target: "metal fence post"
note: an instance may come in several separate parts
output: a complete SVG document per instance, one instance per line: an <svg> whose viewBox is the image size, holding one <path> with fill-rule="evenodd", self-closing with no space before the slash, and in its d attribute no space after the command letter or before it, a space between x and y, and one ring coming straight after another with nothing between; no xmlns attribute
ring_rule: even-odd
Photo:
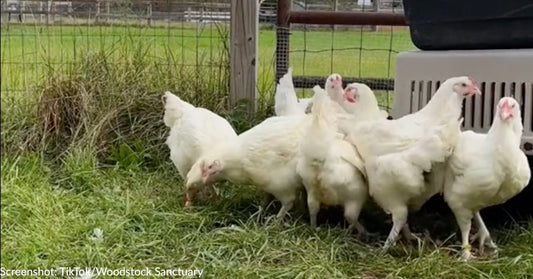
<svg viewBox="0 0 533 279"><path fill-rule="evenodd" d="M278 0L277 13L276 41L276 80L278 80L288 71L289 59L289 46L290 22L289 22L291 10L291 0Z"/></svg>

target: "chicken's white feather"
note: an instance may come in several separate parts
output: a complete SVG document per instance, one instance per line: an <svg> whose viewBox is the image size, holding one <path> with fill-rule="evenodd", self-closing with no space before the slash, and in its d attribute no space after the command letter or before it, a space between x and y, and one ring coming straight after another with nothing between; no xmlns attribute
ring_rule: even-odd
<svg viewBox="0 0 533 279"><path fill-rule="evenodd" d="M275 100L275 112L277 116L297 115L306 113L304 112L309 102L305 100L298 100L294 86L292 76L292 68L289 68L287 73L283 77L279 79L279 82L276 87Z"/></svg>
<svg viewBox="0 0 533 279"><path fill-rule="evenodd" d="M167 138L166 143L170 150L170 158L176 167L181 177L185 179L187 174L195 162L207 152L219 145L225 145L238 137L233 128L227 120L212 112L204 108L196 107L182 100L173 94L167 91L163 97L165 109L164 118L165 125L171 129ZM187 189L187 206L192 204L191 189Z"/></svg>
<svg viewBox="0 0 533 279"><path fill-rule="evenodd" d="M523 128L518 103L512 97L503 97L498 104L492 126L487 134L480 134L469 131L461 133L454 152L449 161L444 189L444 198L454 213L462 233L463 249L463 257L467 260L470 256L468 235L469 235L471 218L475 217L479 226L480 242L480 251L483 251L483 242L487 240L489 246L495 246L479 214L480 210L486 207L503 203L523 190L530 180L531 173L526 156L520 149L520 141ZM508 110L512 116L507 119L502 119L504 114L503 110Z"/></svg>
<svg viewBox="0 0 533 279"><path fill-rule="evenodd" d="M409 209L416 210L433 195L441 191L443 181L438 181L443 175L440 167L451 153L456 142L459 129L461 108L464 97L480 91L469 77L457 77L449 79L442 84L428 104L420 111L395 120L380 120L364 122L351 127L346 125L340 129L350 132L348 138L357 148L366 165L370 194L383 209L393 215L393 227L385 244L387 248L396 242L399 232L406 223Z"/></svg>
<svg viewBox="0 0 533 279"><path fill-rule="evenodd" d="M316 217L321 204L330 205L340 205L344 207L345 216L351 226L358 229L361 233L365 231L358 221L359 213L368 195L368 189L363 175L364 165L354 146L338 136L336 120L337 120L337 104L330 99L325 91L316 85L314 91L312 114L312 121L300 146L300 153L297 166L297 170L306 189L308 205L312 226L316 226Z"/></svg>
<svg viewBox="0 0 533 279"><path fill-rule="evenodd" d="M300 178L296 172L296 166L298 149L306 128L310 122L310 115L303 115L272 117L265 120L256 126L238 136L237 140L230 145L223 148L214 149L202 158L199 163L194 165L187 179L187 184L201 182L204 176L201 169L202 165L208 166L206 172L210 173L210 168L216 169L214 175L216 179L226 179L238 184L252 184L273 195L283 204L277 216L281 219L293 205L298 193L302 186Z"/></svg>

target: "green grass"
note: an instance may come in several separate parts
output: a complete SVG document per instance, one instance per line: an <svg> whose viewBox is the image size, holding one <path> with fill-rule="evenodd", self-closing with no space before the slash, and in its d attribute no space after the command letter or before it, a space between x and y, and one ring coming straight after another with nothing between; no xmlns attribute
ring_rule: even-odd
<svg viewBox="0 0 533 279"><path fill-rule="evenodd" d="M220 40L220 32L227 33L227 26L211 25L195 28L158 28L111 26L58 26L2 25L1 47L2 51L2 91L13 89L27 91L51 71L67 69L72 62L89 50L103 50L108 52L111 60L116 59L121 49L141 42L149 46L148 56L159 63L168 63L168 53L172 53L173 63L185 65L189 67L206 67L218 61L223 44ZM319 75L326 76L333 72L346 76L369 77L394 77L394 60L396 52L414 49L407 30L384 30L377 32L361 32L356 30L344 31L310 31L306 32L294 30L290 39L291 54L290 61L295 70L295 75ZM263 93L272 90L275 48L276 44L275 31L262 29L259 33L259 86ZM336 49L332 56L331 48Z"/></svg>
<svg viewBox="0 0 533 279"><path fill-rule="evenodd" d="M27 90L41 81L43 77L55 71L68 70L74 61L90 51L102 51L107 53L109 60L118 62L122 51L129 48L134 47L141 43L148 46L146 54L152 61L163 63L183 64L187 67L195 67L201 65L208 65L218 60L221 55L222 45L218 38L218 33L214 27L208 31L154 28L154 29L127 27L51 26L36 26L16 25L6 27L2 25L2 74L2 90L11 89ZM174 61L167 61L170 56ZM201 37L196 39L197 32Z"/></svg>
<svg viewBox="0 0 533 279"><path fill-rule="evenodd" d="M501 250L497 258L481 258L465 264L458 258L459 241L453 219L426 218L413 224L420 231L428 227L436 240L400 245L388 253L381 253L379 240L362 241L347 232L339 211L321 215L320 230L310 230L305 211L301 208L293 210L290 217L282 222L273 221L276 205L260 210L262 194L251 187L223 184L221 197L216 199L203 198L194 209L184 209L182 184L168 157L168 150L163 144L166 131L162 124L162 109L159 98L163 90L171 90L189 101L206 107L228 118L240 132L271 113L269 96L273 93L273 64L276 36L272 30L261 30L259 45L259 90L265 98L259 100L260 109L257 116L251 119L226 106L227 85L227 46L217 38L228 36L224 28L160 28L80 26L36 26L2 25L1 46L2 129L1 188L1 266L8 269L22 269L72 267L145 268L199 268L209 278L524 278L533 273L533 221L513 223L508 227L489 227ZM378 49L408 50L413 48L405 30L375 32L337 31L333 43L336 53L331 67L331 32L315 31L307 33L305 61L303 55L304 35L303 31L294 31L291 38L291 60L297 74L322 75L337 72L345 76L392 77L394 72L394 52L365 50L361 55L353 48ZM362 222L383 240L390 226L388 216L371 206L362 213ZM94 238L94 229L103 230L103 239ZM392 100L381 93L379 97L383 105ZM434 229L433 223L446 223Z"/></svg>
<svg viewBox="0 0 533 279"><path fill-rule="evenodd" d="M251 125L227 109L224 98L228 93L228 30L226 25L206 25L175 27L93 26L86 25L54 26L3 24L1 39L1 60L2 122L5 128L2 132L2 149L20 142L22 146L36 144L25 137L31 133L27 132L35 118L42 119L43 115L34 115L36 102L54 103L55 98L65 98L74 87L81 94L86 91L91 95L111 101L116 94L131 94L127 101L138 98L138 94L149 99L148 103L155 103L153 98L165 90L171 90L194 104L204 106L228 117L240 132ZM413 48L406 30L383 30L378 32L342 31L310 31L306 33L295 29L291 36L291 64L295 69L295 74L318 75L326 76L335 71L345 76L392 77L394 72L394 58L396 52ZM258 112L259 118L271 114L274 88L275 31L261 29L259 40L259 90ZM376 92L380 105L390 109L393 95ZM110 110L97 107L96 121L103 118L98 112ZM329 50L332 46L338 50L332 55ZM80 129L66 126L67 131ZM67 112L63 119L71 119ZM299 91L302 96L310 92ZM46 96L40 101L36 96ZM61 87L70 84L68 90ZM18 137L9 137L16 133ZM64 108L68 112L72 108Z"/></svg>
<svg viewBox="0 0 533 279"><path fill-rule="evenodd" d="M181 185L172 166L155 169L109 167L100 169L91 153L80 151L67 156L60 165L52 166L35 156L24 156L16 158L2 157L1 228L2 238L1 265L6 268L55 268L66 266L124 268L197 268L203 270L206 278L503 278L525 278L533 273L533 222L520 226L514 225L512 230L493 229L493 235L501 249L498 258L483 258L467 263L460 261L456 236L440 246L429 243L405 245L401 244L390 253L381 253L379 241L363 242L348 234L342 225L322 224L316 232L310 229L305 215L293 210L291 217L280 224L269 219L275 212L274 208L258 213L260 195L249 187L224 186L224 199L201 200L198 207L184 210ZM103 240L92 238L95 227L103 230ZM385 222L380 218L372 222ZM443 233L453 234L454 230Z"/></svg>

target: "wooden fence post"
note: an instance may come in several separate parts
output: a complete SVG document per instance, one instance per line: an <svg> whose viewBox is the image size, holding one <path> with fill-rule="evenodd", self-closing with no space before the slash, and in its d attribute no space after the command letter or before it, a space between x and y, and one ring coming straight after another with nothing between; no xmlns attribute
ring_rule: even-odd
<svg viewBox="0 0 533 279"><path fill-rule="evenodd" d="M67 12L69 18L72 19L73 19L73 10L72 1L68 3L68 7Z"/></svg>
<svg viewBox="0 0 533 279"><path fill-rule="evenodd" d="M52 17L52 24L55 24L57 16L57 2L55 2L52 0L51 5L52 3L51 7Z"/></svg>
<svg viewBox="0 0 533 279"><path fill-rule="evenodd" d="M110 8L110 2L108 1L105 2L106 13L105 17L105 21L107 24L110 20L110 13L111 15Z"/></svg>
<svg viewBox="0 0 533 279"><path fill-rule="evenodd" d="M256 99L257 63L257 49L258 27L258 0L231 0L231 34L230 71L231 75L230 80L230 93L229 100L231 106L235 106L243 99L248 100L247 107L250 114L255 112Z"/></svg>
<svg viewBox="0 0 533 279"><path fill-rule="evenodd" d="M148 2L147 9L147 25L150 26L152 25L152 3L150 2Z"/></svg>
<svg viewBox="0 0 533 279"><path fill-rule="evenodd" d="M101 9L100 4L101 4L100 0L97 0L96 3L96 7L95 22L98 23L99 23L101 14Z"/></svg>
<svg viewBox="0 0 533 279"><path fill-rule="evenodd" d="M48 0L41 0L39 3L39 13L38 15L39 19L39 23L41 23L45 22L45 9L46 1ZM35 18L35 14L33 17Z"/></svg>
<svg viewBox="0 0 533 279"><path fill-rule="evenodd" d="M49 25L50 23L50 18L51 20L50 13L50 8L51 0L46 0L45 7L46 10L44 11L45 13L45 19L46 25Z"/></svg>
<svg viewBox="0 0 533 279"><path fill-rule="evenodd" d="M7 0L1 0L1 10L3 11L7 11ZM6 17L4 13L2 13L1 16L1 22L4 23ZM11 16L11 12L9 12L7 18L8 18L7 22L9 22Z"/></svg>
<svg viewBox="0 0 533 279"><path fill-rule="evenodd" d="M26 11L26 1L22 1L20 6L19 9L19 22L25 22L25 19L26 17L24 12ZM34 16L34 20L35 22L35 18Z"/></svg>

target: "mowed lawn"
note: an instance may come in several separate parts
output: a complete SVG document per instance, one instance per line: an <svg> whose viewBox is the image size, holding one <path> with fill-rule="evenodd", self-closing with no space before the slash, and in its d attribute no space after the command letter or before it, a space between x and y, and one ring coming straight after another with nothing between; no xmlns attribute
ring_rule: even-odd
<svg viewBox="0 0 533 279"><path fill-rule="evenodd" d="M174 63L188 68L195 67L207 68L222 63L221 56L228 47L223 38L229 36L229 31L225 25L206 24L193 29L189 26L168 28L160 27L155 28L119 26L63 26L7 25L3 24L2 28L1 43L2 71L1 84L2 90L29 90L51 71L68 69L75 59L79 59L89 51L105 51L109 56L110 61L118 59L125 49L144 46L145 55L157 63ZM410 40L408 31L403 29L384 27L379 31L362 31L358 29L330 31L311 31L293 30L290 39L290 64L294 69L294 75L317 75L326 76L335 71L343 76L362 77L393 77L395 56L397 52L415 49ZM261 29L259 37L259 82L261 88L273 83L276 41L275 31Z"/></svg>
<svg viewBox="0 0 533 279"><path fill-rule="evenodd" d="M165 158L163 165L129 164L130 157L145 158L131 150L121 155L127 163L105 164L92 151L74 148L57 160L49 160L48 150L27 151L17 155L1 153L1 266L7 269L24 269L74 267L106 267L112 269L201 269L205 278L529 278L533 272L533 221L509 220L505 226L488 226L500 249L497 256L482 257L466 263L460 260L460 243L456 225L448 212L422 217L413 229L417 232L430 231L432 239L423 237L419 242L401 243L386 254L380 249L390 227L390 217L371 205L361 215L361 222L378 235L371 239L361 239L348 231L340 211L330 210L319 215L319 229L311 230L304 205L296 206L287 219L278 222L273 218L279 206L275 203L263 208L263 194L253 187L221 184L219 197L201 199L194 208L184 209L182 182L169 159ZM219 29L209 25L204 28L167 28L59 26L52 27L3 25L1 38L2 104L6 98L39 97L38 87L52 72L65 71L89 51L102 51L110 61L126 61L131 57L121 57L137 50L157 63L180 63L186 68L204 67L207 71L222 61L225 46L219 39ZM336 31L333 39L330 31L296 31L291 34L291 60L296 74L321 75L337 72L345 76L380 77L393 77L395 52L414 49L406 30L382 30L378 32ZM259 79L263 94L272 94L275 43L275 31L260 29L259 52ZM34 117L27 109L1 109L11 116L2 115L2 124L18 119L28 122ZM2 139L10 139L3 128Z"/></svg>

